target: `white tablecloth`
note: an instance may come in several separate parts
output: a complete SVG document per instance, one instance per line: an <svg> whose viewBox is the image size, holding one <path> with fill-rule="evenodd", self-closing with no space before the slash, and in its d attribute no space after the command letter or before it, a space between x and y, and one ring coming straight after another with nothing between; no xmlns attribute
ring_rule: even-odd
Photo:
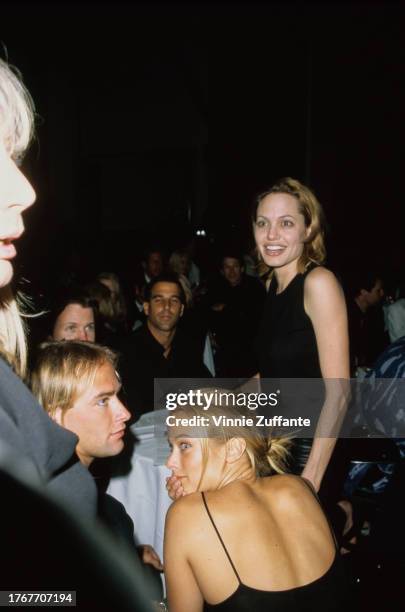
<svg viewBox="0 0 405 612"><path fill-rule="evenodd" d="M136 537L139 543L152 545L162 560L165 515L171 503L166 490L166 477L171 473L163 464L163 457L169 453L162 449L162 440L158 441L159 450L152 432L144 435L136 445L133 453L131 470L127 476L113 477L108 488L108 493L120 501L134 522ZM138 432L140 428L136 424L133 430Z"/></svg>

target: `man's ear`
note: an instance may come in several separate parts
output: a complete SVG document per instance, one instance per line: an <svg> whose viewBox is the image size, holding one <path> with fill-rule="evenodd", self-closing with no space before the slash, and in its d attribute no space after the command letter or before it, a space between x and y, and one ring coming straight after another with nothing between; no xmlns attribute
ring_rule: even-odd
<svg viewBox="0 0 405 612"><path fill-rule="evenodd" d="M149 314L149 302L145 301L143 303L143 309L147 317Z"/></svg>
<svg viewBox="0 0 405 612"><path fill-rule="evenodd" d="M54 410L56 411L51 415L52 420L53 420L59 424L59 425L63 426L63 412L62 408L58 407Z"/></svg>
<svg viewBox="0 0 405 612"><path fill-rule="evenodd" d="M185 308L184 304L182 304L180 313L180 317L182 317L184 312L184 308Z"/></svg>
<svg viewBox="0 0 405 612"><path fill-rule="evenodd" d="M226 442L226 461L229 463L233 463L239 460L245 451L246 449L246 441L242 438L236 437L232 438Z"/></svg>

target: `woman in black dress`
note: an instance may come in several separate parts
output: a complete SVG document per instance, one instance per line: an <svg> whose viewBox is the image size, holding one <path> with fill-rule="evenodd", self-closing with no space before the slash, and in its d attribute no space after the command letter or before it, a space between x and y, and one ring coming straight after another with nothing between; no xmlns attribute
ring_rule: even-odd
<svg viewBox="0 0 405 612"><path fill-rule="evenodd" d="M241 416L251 417L249 410L230 408L227 401L212 401L202 426L194 426L196 416L201 418L201 409L195 405L178 406L172 414L167 428L171 452L166 464L183 487L184 496L172 505L166 517L164 563L170 612L236 612L249 611L308 612L341 611L349 608L351 602L343 567L329 526L310 485L298 476L274 474L282 471L288 440L270 438L259 425L239 423ZM226 417L226 425L218 426L217 419ZM210 393L214 389L202 389L201 394Z"/></svg>
<svg viewBox="0 0 405 612"><path fill-rule="evenodd" d="M333 273L322 266L325 256L325 250L322 225L323 211L313 192L297 180L285 177L257 198L254 216L254 235L260 259L267 272L268 295L259 336L259 374L261 378L307 378L322 379L325 387L325 398L320 415L314 440L303 465L302 476L310 480L318 492L336 442L336 427L341 421L346 410L349 373L349 357L346 307L342 289Z"/></svg>

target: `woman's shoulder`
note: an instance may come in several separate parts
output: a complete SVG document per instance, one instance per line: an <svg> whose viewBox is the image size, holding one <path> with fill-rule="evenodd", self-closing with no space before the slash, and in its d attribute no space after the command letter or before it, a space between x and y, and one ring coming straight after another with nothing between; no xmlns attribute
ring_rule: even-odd
<svg viewBox="0 0 405 612"><path fill-rule="evenodd" d="M301 514L304 507L319 506L316 494L311 483L298 476L290 474L284 474L282 475L275 475L262 479L265 487L271 497L272 508L280 510L286 513L293 513L297 512Z"/></svg>
<svg viewBox="0 0 405 612"><path fill-rule="evenodd" d="M293 474L276 474L261 479L268 489L283 495L295 494L298 492L309 491L311 486L308 482L301 477Z"/></svg>
<svg viewBox="0 0 405 612"><path fill-rule="evenodd" d="M253 485L240 481L235 481L218 490L206 492L205 497L209 506L213 505L219 510L223 504L236 496L241 502L244 496L257 495L261 489L265 495L270 494L273 503L279 506L298 507L304 498L316 504L316 495L311 484L300 477L290 474L284 474L261 478ZM195 492L177 500L170 506L167 515L169 521L187 521L190 517L194 520L199 514L205 512L203 498L201 492Z"/></svg>
<svg viewBox="0 0 405 612"><path fill-rule="evenodd" d="M267 497L271 507L290 508L299 508L303 498L310 498L311 503L316 501L316 494L310 490L311 485L306 481L298 476L290 474L278 474L267 477L259 478L253 483L243 481L235 481L216 491L209 492L206 496L207 501L209 505L215 505L219 512L222 509L226 510L236 504L240 506L245 502L252 508L254 504L254 499L258 501L260 506Z"/></svg>
<svg viewBox="0 0 405 612"><path fill-rule="evenodd" d="M305 286L312 286L323 285L326 283L338 283L337 279L334 273L330 270L324 266L316 265L307 272L305 276Z"/></svg>
<svg viewBox="0 0 405 612"><path fill-rule="evenodd" d="M173 502L166 515L165 524L165 542L175 542L178 551L181 550L187 554L191 550L198 548L203 545L205 541L207 524L205 520L206 516L206 512L204 508L202 497L200 492L196 492L184 496Z"/></svg>
<svg viewBox="0 0 405 612"><path fill-rule="evenodd" d="M180 522L185 526L189 520L193 521L197 513L203 509L203 502L201 492L195 492L183 496L172 503L166 515L166 523L174 524Z"/></svg>
<svg viewBox="0 0 405 612"><path fill-rule="evenodd" d="M323 303L327 304L328 300L336 298L339 299L344 295L340 284L334 273L328 269L322 266L316 266L306 274L304 285L304 292L306 300L316 299L318 303Z"/></svg>

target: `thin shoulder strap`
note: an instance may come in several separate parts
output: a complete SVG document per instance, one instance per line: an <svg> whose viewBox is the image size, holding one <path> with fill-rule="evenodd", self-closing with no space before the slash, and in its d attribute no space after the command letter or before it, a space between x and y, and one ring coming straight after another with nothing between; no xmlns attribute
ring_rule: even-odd
<svg viewBox="0 0 405 612"><path fill-rule="evenodd" d="M204 505L210 520L220 541L223 548L232 568L236 576L239 583L239 584L243 584L242 583L234 565L230 556L227 550L219 532L215 524L208 507L205 497L204 492L201 492L202 497Z"/></svg>

